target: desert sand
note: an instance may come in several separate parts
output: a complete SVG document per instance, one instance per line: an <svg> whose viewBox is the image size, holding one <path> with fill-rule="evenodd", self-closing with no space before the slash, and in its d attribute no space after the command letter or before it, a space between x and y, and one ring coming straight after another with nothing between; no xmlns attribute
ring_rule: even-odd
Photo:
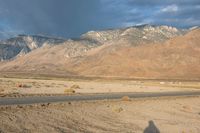
<svg viewBox="0 0 200 133"><path fill-rule="evenodd" d="M41 79L36 79L4 78L0 78L0 93L1 95L8 94L22 94L26 95L27 94L36 94L34 95L41 94L66 94L72 90L76 93L73 94L83 94L94 93L92 94L101 93L110 93L131 92L162 92L183 91L195 91L200 90L200 82L198 81L192 81L194 82L188 81L181 81L152 81L144 80L146 81L139 80L135 81L123 80L67 80L53 79L49 80Z"/></svg>
<svg viewBox="0 0 200 133"><path fill-rule="evenodd" d="M200 96L189 97L177 97L143 98L134 99L124 98L117 100L84 101L40 104L26 105L0 106L0 132L40 132L44 133L51 132L105 132L110 133L114 132L141 133L149 133L149 131L154 130L164 133L180 133L200 133ZM161 92L184 91L196 91L200 89L200 81L178 81L144 80L83 80L51 79L34 79L12 78L0 78L0 93L1 98L12 96L16 97L20 96L45 95L58 95L62 94L71 95L86 94L90 93L94 94L103 93L138 92ZM67 91L72 89L74 92Z"/></svg>
<svg viewBox="0 0 200 133"><path fill-rule="evenodd" d="M0 132L47 132L105 132L109 133L114 132L141 133L149 131L156 130L162 133L200 133L200 97L169 97L167 98L159 98L137 99L133 99L130 101L117 100L113 101L93 101L71 102L60 103L50 104L44 104L17 106L2 106L0 110Z"/></svg>

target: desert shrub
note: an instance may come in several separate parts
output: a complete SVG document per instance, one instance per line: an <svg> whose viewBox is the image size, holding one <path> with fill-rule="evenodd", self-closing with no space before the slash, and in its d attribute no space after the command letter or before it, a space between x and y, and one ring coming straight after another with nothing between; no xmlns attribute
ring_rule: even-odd
<svg viewBox="0 0 200 133"><path fill-rule="evenodd" d="M32 86L31 85L23 84L18 84L18 87L21 88L31 88Z"/></svg>
<svg viewBox="0 0 200 133"><path fill-rule="evenodd" d="M113 111L117 113L119 113L123 111L124 109L121 107L117 107L119 108L114 108Z"/></svg>
<svg viewBox="0 0 200 133"><path fill-rule="evenodd" d="M22 88L24 86L22 84L18 84L17 87Z"/></svg>
<svg viewBox="0 0 200 133"><path fill-rule="evenodd" d="M123 101L131 101L131 100L128 96L124 96L120 99Z"/></svg>
<svg viewBox="0 0 200 133"><path fill-rule="evenodd" d="M6 75L3 75L4 78L8 78L10 76Z"/></svg>
<svg viewBox="0 0 200 133"><path fill-rule="evenodd" d="M10 93L14 96L15 95L19 95L21 93L17 92L12 92L14 93Z"/></svg>
<svg viewBox="0 0 200 133"><path fill-rule="evenodd" d="M80 89L80 86L75 84L76 85L73 85L69 88L74 89Z"/></svg>
<svg viewBox="0 0 200 133"><path fill-rule="evenodd" d="M75 90L71 88L68 88L64 90L64 93L75 93Z"/></svg>
<svg viewBox="0 0 200 133"><path fill-rule="evenodd" d="M32 85L37 85L38 83L34 81L33 83L32 81Z"/></svg>
<svg viewBox="0 0 200 133"><path fill-rule="evenodd" d="M51 87L51 85L45 85L45 87Z"/></svg>

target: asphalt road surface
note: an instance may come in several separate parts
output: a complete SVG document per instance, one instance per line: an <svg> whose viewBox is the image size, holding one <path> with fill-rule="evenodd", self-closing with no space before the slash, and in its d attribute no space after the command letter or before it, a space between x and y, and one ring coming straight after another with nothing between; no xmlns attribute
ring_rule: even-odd
<svg viewBox="0 0 200 133"><path fill-rule="evenodd" d="M91 100L95 100L114 99L119 99L123 97L123 96L127 96L131 98L142 98L155 97L159 97L178 96L200 96L200 91L187 91L183 92L165 92L147 93L116 93L98 94L85 94L81 95L63 96L46 96L38 97L40 96L31 97L13 98L0 98L0 105L14 105L27 104L46 103L60 102L75 101Z"/></svg>

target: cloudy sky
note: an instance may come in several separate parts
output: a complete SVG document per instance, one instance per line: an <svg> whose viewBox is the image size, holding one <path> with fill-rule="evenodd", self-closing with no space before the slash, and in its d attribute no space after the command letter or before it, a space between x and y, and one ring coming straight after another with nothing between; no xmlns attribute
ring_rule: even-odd
<svg viewBox="0 0 200 133"><path fill-rule="evenodd" d="M0 39L5 38L19 34L42 34L67 38L80 36L81 34L90 30L96 30L129 26L141 24L169 25L184 28L200 25L200 0L0 0Z"/></svg>

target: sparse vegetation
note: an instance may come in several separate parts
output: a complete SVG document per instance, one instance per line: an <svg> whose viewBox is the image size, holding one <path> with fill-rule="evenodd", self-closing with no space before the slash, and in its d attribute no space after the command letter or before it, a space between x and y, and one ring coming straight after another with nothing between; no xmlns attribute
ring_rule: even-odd
<svg viewBox="0 0 200 133"><path fill-rule="evenodd" d="M113 111L117 113L119 113L123 111L124 109L121 107L117 107L119 108L114 108Z"/></svg>
<svg viewBox="0 0 200 133"><path fill-rule="evenodd" d="M51 87L51 85L45 85L45 87Z"/></svg>
<svg viewBox="0 0 200 133"><path fill-rule="evenodd" d="M126 96L124 96L120 99L123 101L131 101L130 97Z"/></svg>
<svg viewBox="0 0 200 133"><path fill-rule="evenodd" d="M18 84L17 86L20 88L31 88L33 86L26 84Z"/></svg>
<svg viewBox="0 0 200 133"><path fill-rule="evenodd" d="M69 89L65 89L64 92L65 93L75 93L75 90L71 88L67 88Z"/></svg>
<svg viewBox="0 0 200 133"><path fill-rule="evenodd" d="M13 92L12 95L19 95L21 93L17 92Z"/></svg>
<svg viewBox="0 0 200 133"><path fill-rule="evenodd" d="M81 89L80 86L75 84L76 85L73 85L69 88L74 89Z"/></svg>
<svg viewBox="0 0 200 133"><path fill-rule="evenodd" d="M199 90L200 85L199 81L187 82L189 81L183 82L182 80L182 85L178 84L179 81L168 81L166 80L164 85L160 85L161 80L149 81L135 81L131 82L122 80L106 80L106 82L104 82L103 78L102 80L86 82L75 80L70 80L50 79L52 80L46 79L38 79L12 78L0 78L0 88L1 88L5 90L2 94L6 93L19 92L20 94L24 94L27 95L31 93L44 94L49 93L47 94L52 94L57 93L55 94L78 93L105 93L126 92L132 92L139 91L143 92L156 91L160 92L161 91L169 91L169 88L171 88L178 91L181 89L179 88L184 88L183 91L188 90L193 90L197 91L198 88ZM122 95L125 96L120 98L121 101L131 101L132 99L128 97L126 96L128 95ZM171 84L171 82L177 83L176 84ZM146 89L148 88L154 88L152 89ZM139 85L137 84L140 83Z"/></svg>

